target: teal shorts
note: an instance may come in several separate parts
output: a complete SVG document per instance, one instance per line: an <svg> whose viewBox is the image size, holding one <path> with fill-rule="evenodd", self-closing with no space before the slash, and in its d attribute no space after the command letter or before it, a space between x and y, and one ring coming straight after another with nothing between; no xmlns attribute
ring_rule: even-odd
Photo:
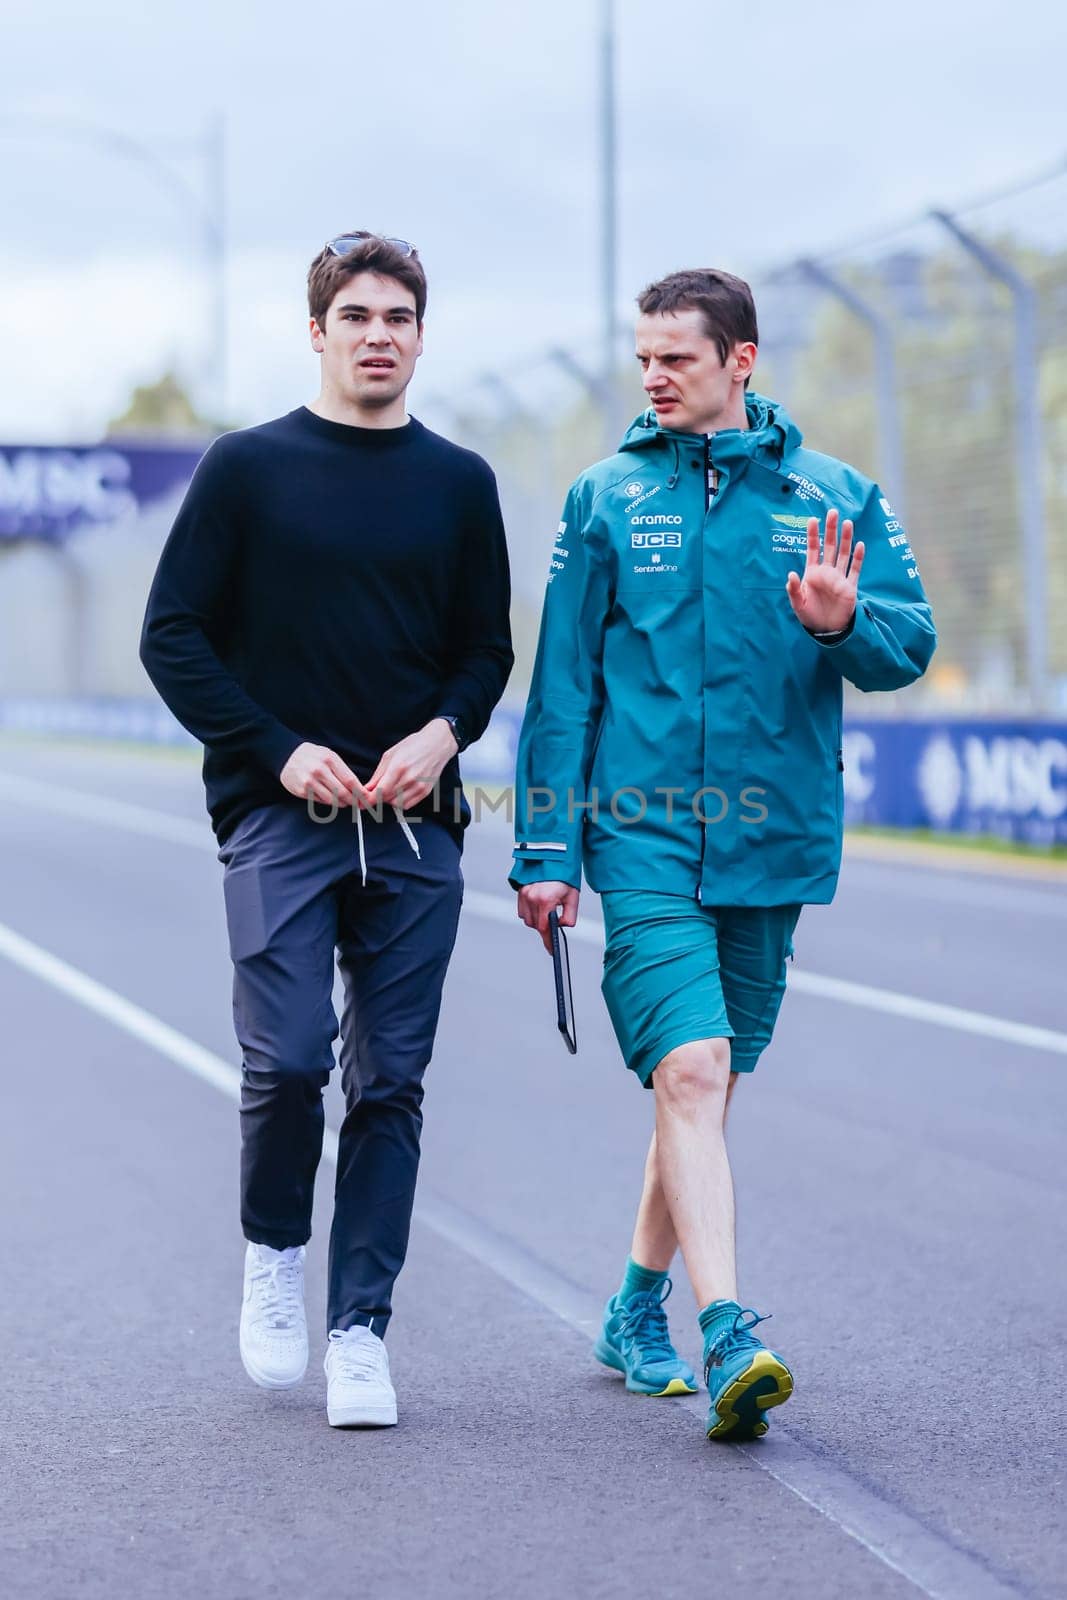
<svg viewBox="0 0 1067 1600"><path fill-rule="evenodd" d="M704 907L695 898L644 891L608 891L601 895L606 934L602 989L623 1056L645 1087L650 1087L653 1070L668 1052L683 1044L706 1038L731 1038L731 1070L751 1073L771 1038L785 990L786 961L793 953L792 937L802 908L794 904L766 908Z"/></svg>

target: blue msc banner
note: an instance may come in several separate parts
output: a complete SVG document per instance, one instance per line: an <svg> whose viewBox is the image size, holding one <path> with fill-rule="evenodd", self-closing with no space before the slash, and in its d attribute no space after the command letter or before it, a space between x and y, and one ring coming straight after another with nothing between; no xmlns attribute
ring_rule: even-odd
<svg viewBox="0 0 1067 1600"><path fill-rule="evenodd" d="M843 736L846 823L993 835L1038 845L1067 844L1067 721L941 721L848 719ZM473 781L512 783L522 714L521 706L498 706L484 738L463 757L464 776Z"/></svg>
<svg viewBox="0 0 1067 1600"><path fill-rule="evenodd" d="M963 721L850 720L846 724L843 741L846 823L992 835L1038 845L1067 844L1067 724L1061 720Z"/></svg>
<svg viewBox="0 0 1067 1600"><path fill-rule="evenodd" d="M0 542L28 539L59 545L81 530L107 525L136 512L189 481L205 447L141 446L118 441L88 448L0 445Z"/></svg>
<svg viewBox="0 0 1067 1600"><path fill-rule="evenodd" d="M992 835L1038 845L1067 844L1067 721L905 721L849 720L843 734L845 823ZM196 746L158 699L63 698L0 699L0 730ZM462 766L467 785L511 785L523 708L513 703L498 707L483 738L464 755Z"/></svg>
<svg viewBox="0 0 1067 1600"><path fill-rule="evenodd" d="M1038 845L1067 844L1067 723L1062 720L964 721L872 720L848 719L843 736L845 823L992 835ZM470 782L512 783L523 709L513 703L497 707L485 736L463 758L463 773Z"/></svg>

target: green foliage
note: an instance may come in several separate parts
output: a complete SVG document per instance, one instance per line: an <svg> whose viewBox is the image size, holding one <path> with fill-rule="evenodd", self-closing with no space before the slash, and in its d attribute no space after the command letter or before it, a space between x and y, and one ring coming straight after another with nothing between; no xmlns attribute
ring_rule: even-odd
<svg viewBox="0 0 1067 1600"><path fill-rule="evenodd" d="M126 410L107 424L106 433L110 438L133 434L160 437L202 438L216 435L230 425L205 417L198 412L187 391L173 371L167 371L155 382L135 387Z"/></svg>

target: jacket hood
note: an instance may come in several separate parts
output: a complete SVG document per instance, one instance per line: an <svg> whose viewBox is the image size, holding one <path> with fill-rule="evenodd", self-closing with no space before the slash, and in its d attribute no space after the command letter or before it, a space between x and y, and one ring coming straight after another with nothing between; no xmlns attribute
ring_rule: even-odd
<svg viewBox="0 0 1067 1600"><path fill-rule="evenodd" d="M777 467L785 455L797 449L802 441L802 434L780 403L754 392L750 392L745 396L748 430L730 429L712 435L713 459L722 463L742 457L758 460L771 467ZM653 408L649 408L631 423L621 442L620 451L637 451L669 444L673 448L676 472L680 446L702 437L660 427Z"/></svg>

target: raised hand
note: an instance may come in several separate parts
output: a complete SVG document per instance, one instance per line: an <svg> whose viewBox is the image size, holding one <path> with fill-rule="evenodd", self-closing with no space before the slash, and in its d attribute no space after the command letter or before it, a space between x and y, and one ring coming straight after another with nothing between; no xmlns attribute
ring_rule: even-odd
<svg viewBox="0 0 1067 1600"><path fill-rule="evenodd" d="M796 616L807 629L817 633L836 632L847 628L855 612L858 583L865 552L863 541L852 544L853 522L845 519L838 536L839 512L831 508L826 517L825 535L820 556L820 527L818 519L813 517L808 520L806 566L802 576L792 570L787 580L787 593Z"/></svg>

